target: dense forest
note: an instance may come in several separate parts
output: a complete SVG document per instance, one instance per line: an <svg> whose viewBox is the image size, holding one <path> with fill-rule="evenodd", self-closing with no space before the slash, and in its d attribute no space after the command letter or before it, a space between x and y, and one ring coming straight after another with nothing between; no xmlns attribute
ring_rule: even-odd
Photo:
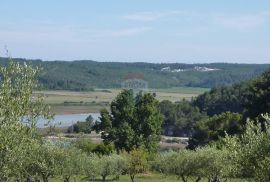
<svg viewBox="0 0 270 182"><path fill-rule="evenodd" d="M169 101L163 101L159 103L160 110L164 118L163 129L163 134L167 135L182 136L188 136L192 138L189 143L189 147L193 148L213 142L218 141L227 135L233 135L242 133L245 129L246 122L250 119L254 120L264 130L268 124L262 116L261 114L269 113L270 97L270 69L256 78L236 83L230 86L224 86L213 88L190 101L184 101L173 103Z"/></svg>
<svg viewBox="0 0 270 182"><path fill-rule="evenodd" d="M41 84L42 89L58 90L75 90L79 91L86 90L92 90L95 88L121 88L121 82L128 78L138 78L146 80L150 88L166 88L183 86L194 87L201 87L208 88L231 85L243 80L247 80L259 75L270 66L267 64L235 64L221 63L201 64L163 63L159 64L149 63L131 63L109 62L100 62L81 60L83 61L73 61L69 62L65 61L46 61L38 60L16 59L12 59L16 62L25 62L40 66L43 69L39 75L38 79ZM0 65L7 65L8 59L6 58L0 58Z"/></svg>

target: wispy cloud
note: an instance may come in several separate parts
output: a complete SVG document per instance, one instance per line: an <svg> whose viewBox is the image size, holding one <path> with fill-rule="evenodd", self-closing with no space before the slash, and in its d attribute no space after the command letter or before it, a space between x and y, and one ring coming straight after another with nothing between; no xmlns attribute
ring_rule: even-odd
<svg viewBox="0 0 270 182"><path fill-rule="evenodd" d="M230 15L220 15L215 17L214 20L216 23L225 27L232 28L242 29L251 28L255 28L261 25L266 22L269 17L270 14L267 12L260 12L256 14L242 15L234 15L236 16Z"/></svg>
<svg viewBox="0 0 270 182"><path fill-rule="evenodd" d="M165 12L140 12L136 13L123 16L123 18L127 20L140 21L153 21L163 18L173 16L181 13L181 11L169 11Z"/></svg>

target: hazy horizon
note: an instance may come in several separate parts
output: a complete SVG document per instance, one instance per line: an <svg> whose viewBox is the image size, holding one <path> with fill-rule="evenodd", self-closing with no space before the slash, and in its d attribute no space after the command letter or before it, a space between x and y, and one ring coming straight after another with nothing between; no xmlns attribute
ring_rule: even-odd
<svg viewBox="0 0 270 182"><path fill-rule="evenodd" d="M59 60L55 59L49 60L45 60L37 58L33 58L17 57L5 57L5 56L1 58L21 59L23 59L35 61L51 62L55 61L64 62L85 61L91 61L98 62L103 63L101 62L107 63L105 62L118 63L141 63L160 64L213 64L217 63L224 64L265 64L269 65L270 63L270 62L261 63L253 62L247 62L227 61L211 61L213 62L201 61L194 62L188 61L169 61L165 62L159 61L125 61L117 60L119 61L109 60L101 60L85 59L67 60Z"/></svg>
<svg viewBox="0 0 270 182"><path fill-rule="evenodd" d="M32 0L26 1L12 0L1 3L2 16L0 18L0 57L6 57L5 48L9 49L9 55L13 57L33 59L41 59L45 61L61 60L65 61L80 60L91 60L101 62L138 62L161 63L248 63L253 64L270 63L270 0L257 1L253 0L241 0L215 1L207 0L200 2L194 0L186 1L172 0L168 1L160 0L141 0L133 1L129 0L99 1L90 1L82 0L78 1L66 0L53 1L49 0L41 2Z"/></svg>

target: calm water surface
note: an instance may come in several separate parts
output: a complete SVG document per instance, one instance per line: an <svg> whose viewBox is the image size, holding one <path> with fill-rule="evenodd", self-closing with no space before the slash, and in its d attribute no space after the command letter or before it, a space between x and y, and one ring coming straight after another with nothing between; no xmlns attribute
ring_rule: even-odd
<svg viewBox="0 0 270 182"><path fill-rule="evenodd" d="M59 115L55 115L54 120L50 123L58 127L65 127L70 126L78 121L85 121L85 120L90 114L96 122L97 119L99 122L99 118L100 114L98 113L87 113L89 114L83 113L85 114L71 114ZM45 118L40 118L37 123L37 127L41 128L46 126L43 126L49 121L44 119Z"/></svg>

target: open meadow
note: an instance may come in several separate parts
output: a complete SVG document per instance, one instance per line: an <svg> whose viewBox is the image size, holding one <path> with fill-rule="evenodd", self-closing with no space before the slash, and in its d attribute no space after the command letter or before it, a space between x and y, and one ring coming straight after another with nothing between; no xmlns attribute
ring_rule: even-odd
<svg viewBox="0 0 270 182"><path fill-rule="evenodd" d="M42 95L45 99L45 103L49 104L52 108L52 112L56 114L69 114L97 112L102 108L109 108L110 103L121 91L121 89L97 89L94 91L83 92L67 91L37 91L33 94ZM168 100L174 102L180 101L183 99L189 100L210 89L205 88L197 88L189 87L191 88L181 87L165 89L149 89L148 92L156 94L156 98L160 101L164 100Z"/></svg>

